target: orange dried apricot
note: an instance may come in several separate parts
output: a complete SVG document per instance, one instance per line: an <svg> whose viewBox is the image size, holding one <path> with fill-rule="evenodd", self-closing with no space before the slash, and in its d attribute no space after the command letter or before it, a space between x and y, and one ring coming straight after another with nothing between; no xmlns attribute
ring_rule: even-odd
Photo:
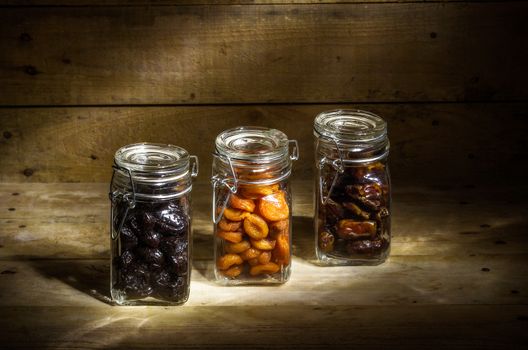
<svg viewBox="0 0 528 350"><path fill-rule="evenodd" d="M226 231L237 231L240 227L242 223L241 221L231 221L224 218L222 218L218 224L218 226L221 230Z"/></svg>
<svg viewBox="0 0 528 350"><path fill-rule="evenodd" d="M272 250L275 246L276 242L273 240L269 240L264 238L265 239L256 240L254 239L250 239L251 243L251 245L255 248L262 250Z"/></svg>
<svg viewBox="0 0 528 350"><path fill-rule="evenodd" d="M238 243L230 243L226 244L225 249L228 253L233 253L237 254L242 252L250 248L251 244L246 240L244 240Z"/></svg>
<svg viewBox="0 0 528 350"><path fill-rule="evenodd" d="M249 258L248 263L250 266L255 266L259 264L259 262L258 258L252 258L254 259L250 259Z"/></svg>
<svg viewBox="0 0 528 350"><path fill-rule="evenodd" d="M275 239L277 235L282 234L289 234L289 219L285 219L285 220L276 221L269 224L269 228L270 234Z"/></svg>
<svg viewBox="0 0 528 350"><path fill-rule="evenodd" d="M248 214L244 220L243 226L246 234L254 239L261 239L265 238L268 234L269 230L268 226L265 220L261 217L255 214Z"/></svg>
<svg viewBox="0 0 528 350"><path fill-rule="evenodd" d="M247 212L242 210L229 208L225 208L224 212L223 214L226 219L233 221L240 221L244 220L248 213Z"/></svg>
<svg viewBox="0 0 528 350"><path fill-rule="evenodd" d="M258 258L258 263L262 264L266 264L270 262L271 258L271 252L267 251L265 251L260 254Z"/></svg>
<svg viewBox="0 0 528 350"><path fill-rule="evenodd" d="M249 212L253 212L255 208L255 204L253 200L251 199L245 199L238 196L234 194L230 194L229 204L231 208L237 209Z"/></svg>
<svg viewBox="0 0 528 350"><path fill-rule="evenodd" d="M241 266L237 265L236 265L224 271L222 271L223 275L224 275L227 277L233 278L239 276L243 270Z"/></svg>
<svg viewBox="0 0 528 350"><path fill-rule="evenodd" d="M242 239L243 233L241 232L221 231L217 231L217 236L229 242L236 243L238 243L242 241Z"/></svg>
<svg viewBox="0 0 528 350"><path fill-rule="evenodd" d="M261 215L266 219L270 221L275 221L284 220L289 218L289 207L284 193L285 192L281 191L276 193L268 195L260 199L258 203L258 210Z"/></svg>
<svg viewBox="0 0 528 350"><path fill-rule="evenodd" d="M278 184L274 184L272 185L249 185L241 186L241 193L245 198L256 199L272 194L278 191L279 190L279 186Z"/></svg>
<svg viewBox="0 0 528 350"><path fill-rule="evenodd" d="M281 269L280 268L277 264L270 262L266 264L257 265L250 268L250 275L255 276L262 274L272 274L277 272Z"/></svg>
<svg viewBox="0 0 528 350"><path fill-rule="evenodd" d="M253 248L250 248L245 251L241 253L240 252L240 256L243 260L247 260L246 261L251 259L256 258L261 254L261 251L257 249Z"/></svg>
<svg viewBox="0 0 528 350"><path fill-rule="evenodd" d="M226 254L222 256L217 260L217 267L221 270L226 270L230 268L231 266L235 265L239 265L243 263L242 259L239 255L235 254Z"/></svg>
<svg viewBox="0 0 528 350"><path fill-rule="evenodd" d="M281 265L288 265L290 261L290 251L289 236L285 234L281 234L277 236L275 248L273 249L272 254L273 261Z"/></svg>

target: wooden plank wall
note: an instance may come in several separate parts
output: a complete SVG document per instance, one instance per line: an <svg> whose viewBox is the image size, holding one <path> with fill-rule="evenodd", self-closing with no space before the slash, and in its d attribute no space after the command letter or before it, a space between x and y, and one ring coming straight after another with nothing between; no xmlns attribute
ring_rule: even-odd
<svg viewBox="0 0 528 350"><path fill-rule="evenodd" d="M107 182L113 153L122 144L141 141L169 142L184 146L202 159L201 181L207 181L213 140L220 130L240 124L260 124L279 128L300 141L302 156L295 169L298 180L312 177L312 120L319 111L336 108L360 108L375 111L387 119L392 143L391 165L395 184L433 186L492 183L507 170L511 181L523 181L527 148L526 133L528 58L526 15L528 4L511 1L418 1L286 1L184 1L84 0L0 0L0 182Z"/></svg>

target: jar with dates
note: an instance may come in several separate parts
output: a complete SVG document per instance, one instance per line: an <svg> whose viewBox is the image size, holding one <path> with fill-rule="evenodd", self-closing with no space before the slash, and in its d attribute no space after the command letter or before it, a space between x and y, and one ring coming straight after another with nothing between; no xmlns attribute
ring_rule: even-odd
<svg viewBox="0 0 528 350"><path fill-rule="evenodd" d="M111 214L110 230L111 240L111 297L118 305L175 305L184 303L189 297L191 244L191 201L192 179L198 175L198 160L184 149L176 146L150 143L138 143L122 147L115 153L112 178L110 186Z"/></svg>
<svg viewBox="0 0 528 350"><path fill-rule="evenodd" d="M298 148L296 140L289 140L283 132L272 128L251 127L238 127L224 131L216 137L212 171L213 199L212 217L214 224L215 278L220 284L229 285L252 284L282 284L289 280L291 265L292 199L289 180L292 169L292 162L298 159Z"/></svg>
<svg viewBox="0 0 528 350"><path fill-rule="evenodd" d="M389 254L391 237L390 220L391 192L389 171L387 162L389 147L386 122L374 113L358 110L334 110L321 113L316 116L314 123L315 149L315 159L317 171L315 191L315 219L316 253L321 265L376 265L385 261Z"/></svg>

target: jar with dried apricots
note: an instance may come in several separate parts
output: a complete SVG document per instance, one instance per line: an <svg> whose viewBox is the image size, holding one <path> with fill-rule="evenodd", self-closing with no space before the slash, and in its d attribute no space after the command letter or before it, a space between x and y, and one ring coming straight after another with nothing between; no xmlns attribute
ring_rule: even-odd
<svg viewBox="0 0 528 350"><path fill-rule="evenodd" d="M217 282L227 285L254 284L283 284L289 279L291 266L292 199L289 181L293 161L298 159L298 148L296 140L288 140L287 136L279 130L260 127L237 127L223 132L216 137L212 171L213 199L212 218L214 223L215 245L215 274Z"/></svg>
<svg viewBox="0 0 528 350"><path fill-rule="evenodd" d="M387 162L389 150L386 122L374 113L358 110L335 110L321 113L315 118L314 124L315 146L315 159L317 170L315 193L315 241L317 258L324 265L376 265L385 261L389 254L391 237L390 221L391 217L391 192L389 171Z"/></svg>

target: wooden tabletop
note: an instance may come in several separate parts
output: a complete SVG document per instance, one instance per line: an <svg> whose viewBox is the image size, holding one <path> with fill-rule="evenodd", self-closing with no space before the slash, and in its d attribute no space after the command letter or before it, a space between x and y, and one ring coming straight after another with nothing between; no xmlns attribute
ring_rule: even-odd
<svg viewBox="0 0 528 350"><path fill-rule="evenodd" d="M438 189L396 188L394 192L392 253L387 263L373 267L319 267L314 262L311 182L294 183L294 254L292 276L286 285L271 287L225 287L216 285L212 278L212 225L209 218L210 189L208 185L196 185L194 189L194 251L190 300L185 305L174 307L115 307L109 298L109 253L107 184L80 183L42 184L0 184L0 329L2 347L35 348L215 348L378 348L512 348L528 341L527 224L526 189L504 190L466 186Z"/></svg>

